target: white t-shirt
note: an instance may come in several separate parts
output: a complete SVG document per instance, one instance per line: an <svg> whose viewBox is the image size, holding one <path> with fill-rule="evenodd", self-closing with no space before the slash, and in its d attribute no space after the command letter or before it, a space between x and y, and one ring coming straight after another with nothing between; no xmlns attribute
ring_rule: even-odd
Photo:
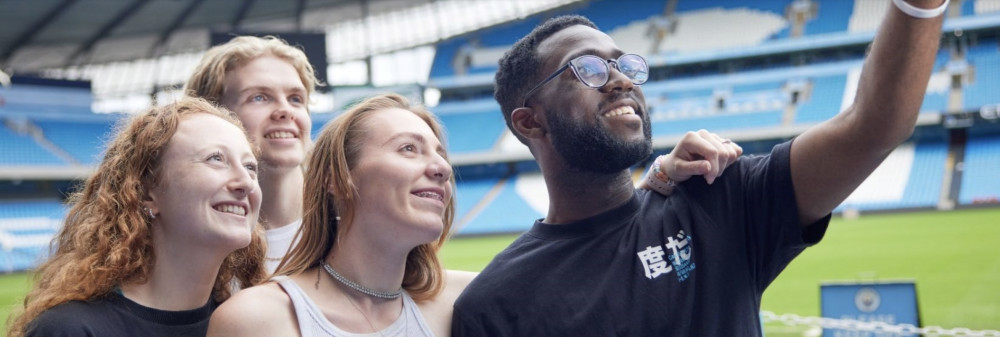
<svg viewBox="0 0 1000 337"><path fill-rule="evenodd" d="M292 240L302 223L301 218L287 225L278 228L266 230L265 234L267 242L267 250L265 256L265 267L269 273L273 273L276 269L283 258L293 244Z"/></svg>

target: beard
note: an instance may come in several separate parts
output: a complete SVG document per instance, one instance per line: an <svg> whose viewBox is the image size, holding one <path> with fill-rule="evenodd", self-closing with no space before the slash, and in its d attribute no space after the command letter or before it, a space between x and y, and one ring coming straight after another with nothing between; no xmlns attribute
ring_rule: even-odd
<svg viewBox="0 0 1000 337"><path fill-rule="evenodd" d="M650 119L643 113L643 140L629 142L618 138L606 128L602 128L599 124L587 125L583 121L575 120L566 112L546 109L546 117L550 124L549 128L553 146L558 154L567 162L570 167L583 171L605 174L617 173L628 168L646 158L652 154Z"/></svg>

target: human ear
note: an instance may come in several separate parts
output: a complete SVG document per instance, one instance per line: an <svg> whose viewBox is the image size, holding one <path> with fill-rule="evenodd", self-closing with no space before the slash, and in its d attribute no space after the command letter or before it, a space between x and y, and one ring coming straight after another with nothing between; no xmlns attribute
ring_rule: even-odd
<svg viewBox="0 0 1000 337"><path fill-rule="evenodd" d="M540 121L536 116L539 115L535 109L530 107L521 107L512 111L511 116L511 123L515 132L517 132L524 137L529 139L540 138L547 132L544 126L544 121Z"/></svg>
<svg viewBox="0 0 1000 337"><path fill-rule="evenodd" d="M155 218L157 214L160 213L158 209L155 195L152 190L147 189L144 194L141 201L143 213L151 218Z"/></svg>

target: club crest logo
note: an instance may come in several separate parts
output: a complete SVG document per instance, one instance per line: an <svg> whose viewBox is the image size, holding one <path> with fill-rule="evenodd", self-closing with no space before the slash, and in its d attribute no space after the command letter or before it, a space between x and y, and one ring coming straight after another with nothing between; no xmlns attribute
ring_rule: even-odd
<svg viewBox="0 0 1000 337"><path fill-rule="evenodd" d="M880 305L881 299L879 293L873 288L869 287L865 287L858 290L855 296L855 304L858 310L867 313L877 310Z"/></svg>

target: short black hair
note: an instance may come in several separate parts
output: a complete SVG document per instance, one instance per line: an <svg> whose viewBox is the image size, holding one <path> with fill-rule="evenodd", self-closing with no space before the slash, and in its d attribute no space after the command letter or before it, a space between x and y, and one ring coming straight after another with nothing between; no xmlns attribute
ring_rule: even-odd
<svg viewBox="0 0 1000 337"><path fill-rule="evenodd" d="M499 104L507 125L512 132L523 144L526 140L512 128L511 113L523 103L524 96L527 92L544 74L538 74L542 62L537 53L537 47L544 40L556 33L570 26L581 25L596 29L598 29L594 23L585 17L577 15L566 15L548 19L514 44L503 56L498 62L499 67L495 75L495 88L494 97Z"/></svg>

